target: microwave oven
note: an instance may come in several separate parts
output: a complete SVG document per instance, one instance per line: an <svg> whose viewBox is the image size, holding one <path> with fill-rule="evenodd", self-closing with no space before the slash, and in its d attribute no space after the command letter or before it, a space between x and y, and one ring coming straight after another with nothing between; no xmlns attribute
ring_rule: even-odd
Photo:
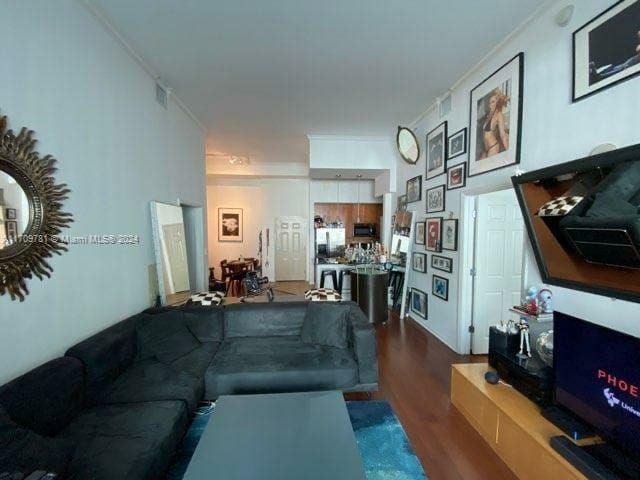
<svg viewBox="0 0 640 480"><path fill-rule="evenodd" d="M372 223L355 223L353 227L353 237L376 237L376 225Z"/></svg>

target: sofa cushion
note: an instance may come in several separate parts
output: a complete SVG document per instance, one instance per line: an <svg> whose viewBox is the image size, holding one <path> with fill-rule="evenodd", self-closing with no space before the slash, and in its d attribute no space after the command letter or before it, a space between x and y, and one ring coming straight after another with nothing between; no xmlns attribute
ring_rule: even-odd
<svg viewBox="0 0 640 480"><path fill-rule="evenodd" d="M223 323L224 313L222 308L212 307L186 307L182 310L184 313L184 320L185 324L192 334L201 342L221 342L223 339Z"/></svg>
<svg viewBox="0 0 640 480"><path fill-rule="evenodd" d="M224 341L205 375L205 399L214 399L223 394L266 393L338 389L354 386L357 382L357 365L349 350L306 344L302 343L299 337L248 337Z"/></svg>
<svg viewBox="0 0 640 480"><path fill-rule="evenodd" d="M342 305L320 302L322 303L309 303L301 334L302 341L306 343L346 349L348 347L347 334L347 319L349 312L349 308Z"/></svg>
<svg viewBox="0 0 640 480"><path fill-rule="evenodd" d="M69 466L67 480L113 480L117 479L136 480L162 478L181 439L187 428L188 418L187 410L182 402L160 402L97 406L83 412L62 432L61 437L73 440L77 445L75 453Z"/></svg>
<svg viewBox="0 0 640 480"><path fill-rule="evenodd" d="M67 357L62 357L50 361L28 372L5 385L0 388L0 403L9 415L19 426L32 430L41 435L54 436L74 418L83 407L83 394L84 388L83 365L78 359Z"/></svg>
<svg viewBox="0 0 640 480"><path fill-rule="evenodd" d="M202 343L201 346L173 362L171 366L177 369L188 373L202 380L205 372L219 348L221 342L208 342L206 343Z"/></svg>
<svg viewBox="0 0 640 480"><path fill-rule="evenodd" d="M202 398L203 388L201 379L171 366L151 360L145 360L134 364L112 383L105 387L98 399L99 404L116 404L136 402L144 402L170 400L180 400L185 402L189 411L194 411L197 406L198 401Z"/></svg>
<svg viewBox="0 0 640 480"><path fill-rule="evenodd" d="M74 357L81 360L85 368L85 396L88 403L94 403L98 394L104 386L119 376L135 359L137 348L135 325L139 319L139 315L135 315L117 323L68 349L65 355L69 357Z"/></svg>
<svg viewBox="0 0 640 480"><path fill-rule="evenodd" d="M147 314L143 315L137 326L139 358L144 359L154 358L164 363L170 363L185 355L200 346L200 343L189 330L184 322L183 313L177 310L173 310L165 313L151 315Z"/></svg>
<svg viewBox="0 0 640 480"><path fill-rule="evenodd" d="M42 470L64 474L73 453L74 446L72 442L66 440L41 436L34 432L23 428L14 423L4 409L0 406L0 472L24 472L28 473L35 470Z"/></svg>
<svg viewBox="0 0 640 480"><path fill-rule="evenodd" d="M273 303L240 303L226 306L224 310L224 329L225 339L241 337L280 336L299 336L306 312L307 302L275 302Z"/></svg>

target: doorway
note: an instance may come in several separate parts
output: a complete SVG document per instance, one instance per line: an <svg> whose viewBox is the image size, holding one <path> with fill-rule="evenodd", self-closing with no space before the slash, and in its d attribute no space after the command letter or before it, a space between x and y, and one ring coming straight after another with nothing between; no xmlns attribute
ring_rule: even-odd
<svg viewBox="0 0 640 480"><path fill-rule="evenodd" d="M514 190L511 188L477 195L474 200L475 204L473 255L473 264L470 272L472 277L471 320L472 318L471 352L475 354L488 354L489 327L502 321L507 322L512 316L509 312L509 308L519 304L522 296L524 255L524 224L520 208Z"/></svg>
<svg viewBox="0 0 640 480"><path fill-rule="evenodd" d="M288 217L277 217L275 223L276 227L275 231L276 235L275 256L275 277L276 281L295 281L306 280L306 221L301 217L286 216Z"/></svg>

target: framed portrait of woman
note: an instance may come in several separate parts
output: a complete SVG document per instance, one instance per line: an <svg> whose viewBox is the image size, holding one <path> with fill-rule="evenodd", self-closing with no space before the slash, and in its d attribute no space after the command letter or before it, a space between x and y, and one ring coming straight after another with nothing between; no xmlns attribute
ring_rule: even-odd
<svg viewBox="0 0 640 480"><path fill-rule="evenodd" d="M521 52L475 87L470 93L469 158L469 167L467 172L469 177L482 174L494 170L520 163L520 154L524 61L524 53Z"/></svg>

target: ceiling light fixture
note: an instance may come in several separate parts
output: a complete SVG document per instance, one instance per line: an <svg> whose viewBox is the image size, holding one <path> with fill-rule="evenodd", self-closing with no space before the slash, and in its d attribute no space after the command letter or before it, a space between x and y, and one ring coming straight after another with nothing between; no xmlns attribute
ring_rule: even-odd
<svg viewBox="0 0 640 480"><path fill-rule="evenodd" d="M207 154L207 157L213 157L216 161L229 164L234 166L241 165L250 165L250 160L248 156L239 155L217 154Z"/></svg>

